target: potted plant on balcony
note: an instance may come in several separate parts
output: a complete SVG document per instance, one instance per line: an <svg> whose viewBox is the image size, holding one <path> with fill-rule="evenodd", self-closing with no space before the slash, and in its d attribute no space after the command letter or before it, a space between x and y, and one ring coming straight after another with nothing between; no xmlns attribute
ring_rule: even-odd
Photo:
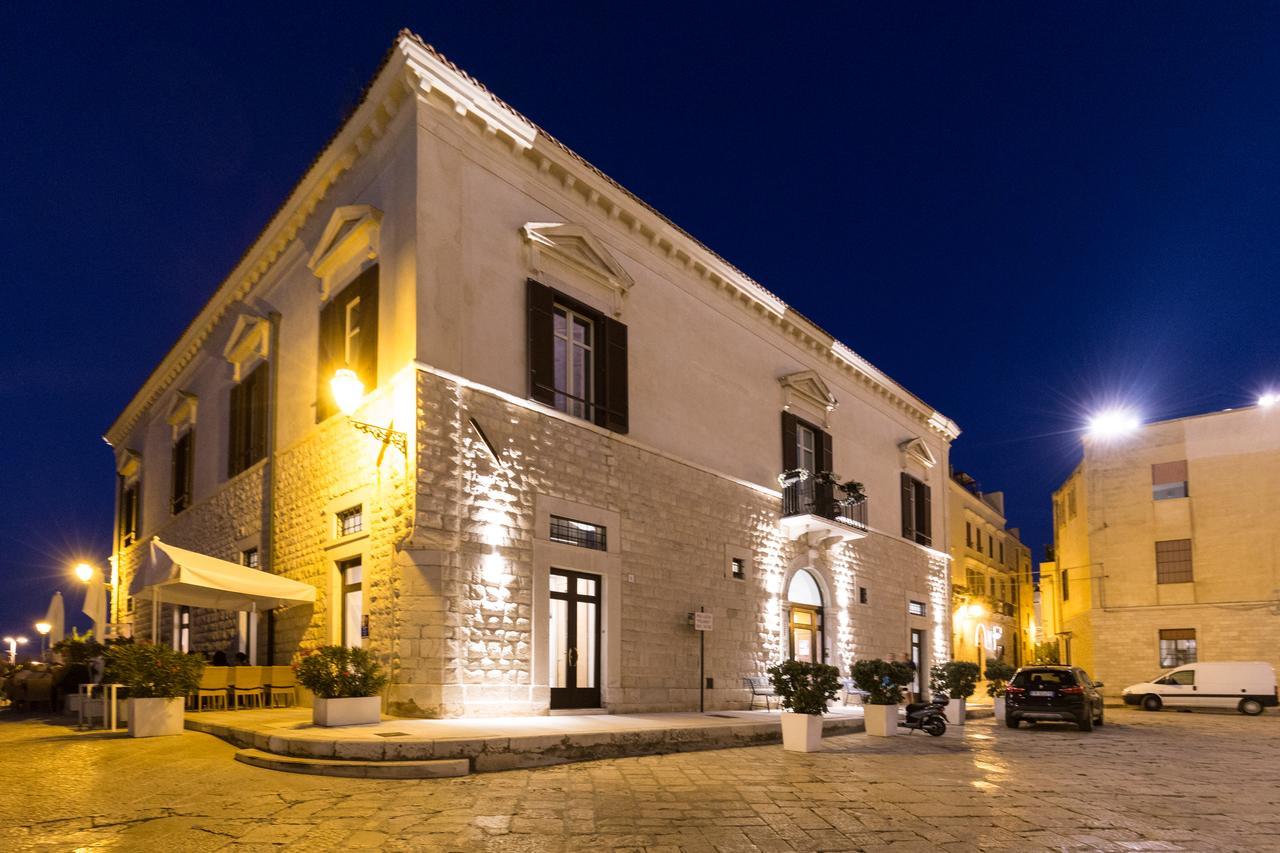
<svg viewBox="0 0 1280 853"><path fill-rule="evenodd" d="M874 736L890 736L898 734L898 706L902 698L902 689L913 680L910 666L904 662L870 659L855 662L851 668L851 675L856 686L868 696L863 706L865 733Z"/></svg>
<svg viewBox="0 0 1280 853"><path fill-rule="evenodd" d="M776 694L780 699L783 710L781 716L783 748L790 751L813 752L820 747L822 736L822 717L826 710L828 702L835 698L839 689L838 669L826 664L789 660L770 667L767 671Z"/></svg>
<svg viewBox="0 0 1280 853"><path fill-rule="evenodd" d="M106 680L123 685L128 691L128 729L130 737L149 737L181 734L184 726L183 711L185 697L195 691L199 684L204 664L200 658L158 644L138 642L109 645L106 652Z"/></svg>
<svg viewBox="0 0 1280 853"><path fill-rule="evenodd" d="M387 683L387 677L373 656L365 649L340 646L323 646L299 658L294 665L298 683L316 695L313 706L313 724L320 726L339 726L373 724L380 721L381 703L380 692Z"/></svg>
<svg viewBox="0 0 1280 853"><path fill-rule="evenodd" d="M936 692L945 693L950 699L946 709L947 722L951 725L964 725L966 709L965 700L974 693L980 673L977 663L957 661L948 661L933 666L931 670L931 689Z"/></svg>
<svg viewBox="0 0 1280 853"><path fill-rule="evenodd" d="M864 485L860 482L851 480L837 485L843 495L845 500L848 505L852 505L863 502L867 498Z"/></svg>
<svg viewBox="0 0 1280 853"><path fill-rule="evenodd" d="M986 691L993 700L995 719L1000 720L1005 720L1005 698L1007 682L1014 674L1017 668L1010 664L998 659L989 659L986 664L983 677L987 680Z"/></svg>

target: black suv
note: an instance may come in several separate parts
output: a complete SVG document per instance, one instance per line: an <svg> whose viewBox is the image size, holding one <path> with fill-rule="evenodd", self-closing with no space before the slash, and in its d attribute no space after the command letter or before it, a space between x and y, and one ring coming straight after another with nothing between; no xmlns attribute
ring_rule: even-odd
<svg viewBox="0 0 1280 853"><path fill-rule="evenodd" d="M1036 665L1019 668L1007 686L1005 712L1007 727L1016 729L1021 721L1033 722L1044 721L1075 722L1081 731L1091 731L1094 725L1102 725L1104 721L1103 697L1098 690L1103 684L1091 682L1085 671L1077 667L1062 665Z"/></svg>

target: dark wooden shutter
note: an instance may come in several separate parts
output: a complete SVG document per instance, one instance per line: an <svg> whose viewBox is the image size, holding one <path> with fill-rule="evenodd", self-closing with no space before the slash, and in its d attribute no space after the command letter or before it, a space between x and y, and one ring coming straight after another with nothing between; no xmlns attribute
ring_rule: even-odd
<svg viewBox="0 0 1280 853"><path fill-rule="evenodd" d="M244 380L246 402L246 442L244 467L246 468L265 457L267 442L267 423L269 404L268 363L262 362Z"/></svg>
<svg viewBox="0 0 1280 853"><path fill-rule="evenodd" d="M530 397L534 400L549 406L555 405L554 369L554 292L549 288L531 279L527 283L527 321L528 361L530 377Z"/></svg>
<svg viewBox="0 0 1280 853"><path fill-rule="evenodd" d="M319 320L316 404L316 422L322 421L337 411L329 386L330 381L338 368L344 366L341 362L343 354L341 337L343 329L342 306L336 298L321 308Z"/></svg>
<svg viewBox="0 0 1280 853"><path fill-rule="evenodd" d="M234 476L242 470L243 449L245 441L244 432L244 415L245 405L243 389L243 382L231 388L229 397L228 440L228 462L227 469L229 478Z"/></svg>
<svg viewBox="0 0 1280 853"><path fill-rule="evenodd" d="M797 444L797 418L789 412L785 411L782 414L782 464L784 472L794 470L798 467Z"/></svg>
<svg viewBox="0 0 1280 853"><path fill-rule="evenodd" d="M833 470L833 452L831 436L824 431L812 427L815 438L817 464L819 468L819 473L831 474ZM820 514L826 517L833 517L834 507L834 484L828 480L827 482L820 482L815 492L815 497Z"/></svg>
<svg viewBox="0 0 1280 853"><path fill-rule="evenodd" d="M377 370L379 315L379 265L374 265L362 273L349 289L352 295L344 301L339 338L345 333L345 316L346 306L354 297L359 299L359 319L358 352L353 355L354 364L347 365L356 372L364 384L367 393L378 386L378 374Z"/></svg>
<svg viewBox="0 0 1280 853"><path fill-rule="evenodd" d="M601 316L596 326L604 331L603 350L603 363L604 369L603 398L597 400L597 424L616 432L626 434L629 428L628 361L628 334L626 325L611 318ZM597 393L601 393L601 384L597 382Z"/></svg>
<svg viewBox="0 0 1280 853"><path fill-rule="evenodd" d="M916 501L917 507L917 541L921 544L928 546L932 545L931 526L932 521L931 504L931 486L917 481L917 497Z"/></svg>
<svg viewBox="0 0 1280 853"><path fill-rule="evenodd" d="M182 496L183 492L183 479L185 475L185 454L183 437L179 437L173 444L171 450L171 512L177 512L183 508Z"/></svg>
<svg viewBox="0 0 1280 853"><path fill-rule="evenodd" d="M902 537L915 541L915 500L914 479L904 472L900 474L901 482Z"/></svg>

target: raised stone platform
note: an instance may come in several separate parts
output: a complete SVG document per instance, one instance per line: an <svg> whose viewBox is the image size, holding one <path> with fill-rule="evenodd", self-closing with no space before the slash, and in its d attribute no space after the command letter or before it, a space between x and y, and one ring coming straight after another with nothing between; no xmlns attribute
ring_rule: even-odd
<svg viewBox="0 0 1280 853"><path fill-rule="evenodd" d="M217 736L243 748L237 759L273 769L375 778L421 778L410 775L376 774L368 770L369 765L447 762L460 775L610 758L769 744L781 741L778 711L720 711L704 713L593 715L432 720L389 718L375 725L325 728L312 725L309 709L281 709L188 713L185 727ZM861 707L834 707L824 720L825 737L863 731ZM969 718L992 715L990 709L970 709ZM298 759L301 763L273 762L270 756Z"/></svg>

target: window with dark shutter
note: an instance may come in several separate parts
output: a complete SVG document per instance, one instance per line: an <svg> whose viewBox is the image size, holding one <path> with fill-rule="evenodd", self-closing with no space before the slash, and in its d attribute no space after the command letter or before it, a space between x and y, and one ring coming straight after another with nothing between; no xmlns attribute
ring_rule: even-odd
<svg viewBox="0 0 1280 853"><path fill-rule="evenodd" d="M316 405L316 422L323 421L338 411L330 389L330 382L338 369L350 369L357 374L367 393L376 388L378 383L377 366L379 282L379 266L375 264L364 271L322 307L319 318Z"/></svg>
<svg viewBox="0 0 1280 853"><path fill-rule="evenodd" d="M932 546L931 528L932 519L931 504L931 487L904 472L900 475L901 484L902 534L904 538L926 546ZM981 541L979 537L979 550Z"/></svg>
<svg viewBox="0 0 1280 853"><path fill-rule="evenodd" d="M194 429L188 429L172 445L171 482L171 512L176 515L191 506L193 479L194 451Z"/></svg>
<svg viewBox="0 0 1280 853"><path fill-rule="evenodd" d="M625 433L629 430L628 360L628 337L625 325L584 304L533 280L527 280L527 331L530 399L616 432Z"/></svg>
<svg viewBox="0 0 1280 853"><path fill-rule="evenodd" d="M256 367L237 385L231 389L228 448L228 477L234 477L266 456L267 420L269 416L268 379L269 364L264 361Z"/></svg>
<svg viewBox="0 0 1280 853"><path fill-rule="evenodd" d="M122 547L127 547L137 541L139 530L139 483L135 481L122 487L120 496L119 517L119 534Z"/></svg>

